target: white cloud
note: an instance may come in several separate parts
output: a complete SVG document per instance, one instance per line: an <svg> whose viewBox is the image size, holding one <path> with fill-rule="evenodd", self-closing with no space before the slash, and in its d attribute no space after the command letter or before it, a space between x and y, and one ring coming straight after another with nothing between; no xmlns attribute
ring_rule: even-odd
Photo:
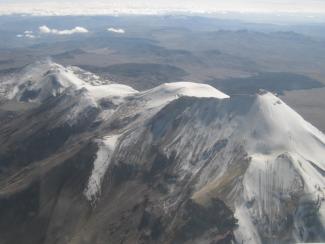
<svg viewBox="0 0 325 244"><path fill-rule="evenodd" d="M32 34L27 33L26 35L25 33L25 37L28 38L32 39L36 38L36 36Z"/></svg>
<svg viewBox="0 0 325 244"><path fill-rule="evenodd" d="M52 29L48 27L45 25L41 26L39 28L40 33L47 34L65 35L70 35L78 33L87 33L89 32L86 28L78 26L72 29L60 30L56 29Z"/></svg>
<svg viewBox="0 0 325 244"><path fill-rule="evenodd" d="M39 27L39 31L42 33L50 33L51 31L52 30L48 28L48 27L44 25Z"/></svg>
<svg viewBox="0 0 325 244"><path fill-rule="evenodd" d="M27 30L25 31L21 34L17 34L16 37L19 38L23 38L23 37L32 39L36 38L36 37L33 32L34 31Z"/></svg>
<svg viewBox="0 0 325 244"><path fill-rule="evenodd" d="M123 34L125 33L125 30L120 28L116 29L118 28L108 28L107 31L116 33Z"/></svg>

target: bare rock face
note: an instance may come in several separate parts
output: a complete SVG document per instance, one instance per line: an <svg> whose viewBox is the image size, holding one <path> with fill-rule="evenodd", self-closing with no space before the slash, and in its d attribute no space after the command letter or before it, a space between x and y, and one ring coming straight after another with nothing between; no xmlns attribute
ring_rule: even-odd
<svg viewBox="0 0 325 244"><path fill-rule="evenodd" d="M265 92L256 95L230 97L207 85L187 82L165 84L150 90L139 92L127 86L99 81L97 76L88 73L84 80L83 70L50 63L39 63L24 70L5 84L0 83L5 87L0 109L0 243L48 243L98 243L269 243L273 242L282 243L301 241L324 241L324 170L325 136L272 94ZM31 92L31 88L40 89L39 93Z"/></svg>

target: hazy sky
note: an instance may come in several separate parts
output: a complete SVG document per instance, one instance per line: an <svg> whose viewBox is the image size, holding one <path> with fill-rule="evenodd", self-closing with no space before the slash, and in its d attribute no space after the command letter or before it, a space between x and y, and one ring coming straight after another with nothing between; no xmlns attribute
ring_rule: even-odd
<svg viewBox="0 0 325 244"><path fill-rule="evenodd" d="M296 12L325 13L325 0L222 0L224 1L216 0L144 0L92 0L68 0L70 1L62 0L51 1L45 0L0 0L0 12L35 12L40 11L67 12L75 8L76 11L100 12L116 10L122 12L132 11L137 12L153 10L163 10L168 11L181 10L197 12L232 11L243 11L266 12Z"/></svg>

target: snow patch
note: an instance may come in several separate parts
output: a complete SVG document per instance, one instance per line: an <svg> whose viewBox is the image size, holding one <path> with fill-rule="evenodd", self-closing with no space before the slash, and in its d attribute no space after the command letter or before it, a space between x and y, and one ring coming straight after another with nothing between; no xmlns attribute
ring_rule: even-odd
<svg viewBox="0 0 325 244"><path fill-rule="evenodd" d="M235 230L235 234L236 238L239 243L251 243L258 244L262 243L259 234L256 229L254 225L251 221L250 217L248 213L244 208L246 208L242 205L241 205L237 207L236 208L234 216L238 219L238 222L239 228Z"/></svg>
<svg viewBox="0 0 325 244"><path fill-rule="evenodd" d="M96 158L93 164L93 169L86 188L84 191L84 194L89 201L93 204L96 204L96 202L100 196L102 187L102 183L107 170L110 164L112 156L116 146L118 139L120 135L111 135L103 138L102 140L98 141L99 150L97 151Z"/></svg>

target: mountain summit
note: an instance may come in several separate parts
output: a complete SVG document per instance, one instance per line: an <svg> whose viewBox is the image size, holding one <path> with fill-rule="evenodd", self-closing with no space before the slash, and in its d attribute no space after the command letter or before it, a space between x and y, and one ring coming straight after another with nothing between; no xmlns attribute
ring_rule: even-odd
<svg viewBox="0 0 325 244"><path fill-rule="evenodd" d="M75 67L66 67L47 61L27 66L21 71L1 80L0 131L0 243L239 243L280 243L324 241L325 161L325 136L277 97L269 92L231 97L208 85L190 82L167 83L146 91L139 91L127 86L104 80L91 73Z"/></svg>

